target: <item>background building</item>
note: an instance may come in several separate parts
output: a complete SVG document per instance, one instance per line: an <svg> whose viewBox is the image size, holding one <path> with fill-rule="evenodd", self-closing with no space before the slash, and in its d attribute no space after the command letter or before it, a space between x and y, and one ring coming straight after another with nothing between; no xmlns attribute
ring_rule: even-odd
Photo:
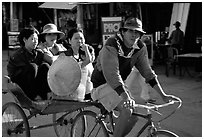
<svg viewBox="0 0 204 139"><path fill-rule="evenodd" d="M84 29L85 35L87 42L92 45L97 49L98 45L102 43L101 18L104 17L115 17L117 16L122 17L123 20L130 16L134 16L140 18L143 22L143 27L147 34L152 34L155 42L155 32L168 32L172 25L171 22L173 12L173 8L176 3L168 2L139 2L110 2L96 3L92 2L86 3L68 3L76 6L70 7L66 9L61 8L38 8L45 3L41 2L2 2L2 15L3 38L5 38L5 32L12 31L20 31L24 27L31 24L37 28L41 32L43 26L46 24L51 22L57 24L60 30L64 31L65 33L76 23ZM202 2L191 2L188 11L188 15L184 18L186 19L185 28L185 46L184 48L186 52L197 52L201 50L202 26ZM3 49L7 48L5 40L4 42ZM179 3L180 5L183 3Z"/></svg>

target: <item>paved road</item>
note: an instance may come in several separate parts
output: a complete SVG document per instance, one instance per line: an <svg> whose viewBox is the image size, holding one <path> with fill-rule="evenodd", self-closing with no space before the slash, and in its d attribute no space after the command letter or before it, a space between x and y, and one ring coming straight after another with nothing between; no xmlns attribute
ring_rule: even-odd
<svg viewBox="0 0 204 139"><path fill-rule="evenodd" d="M171 75L167 78L164 74L164 68L161 66L159 66L155 68L156 73L159 75L159 79L164 89L164 91L175 95L179 97L183 100L183 104L181 108L174 115L167 119L163 122L161 124L162 127L170 130L178 134L179 136L184 137L202 137L202 81L199 81L195 78L191 78L186 75L182 78L175 76ZM50 128L47 128L31 131L31 136L40 137L52 137L56 136L54 132L53 127L48 127ZM28 122L32 125L36 125L45 124L52 122L52 115L45 115L43 116L39 116L35 117ZM3 50L2 61L2 75L6 75L7 74L6 70L7 60L7 52ZM2 104L5 104L7 102L14 101L11 95L7 94L6 95L2 95ZM136 126L131 132L128 136L132 136L138 128L143 122L144 121L139 121ZM158 95L152 90L150 90L150 93L151 97L156 99L160 102L160 99ZM6 82L2 76L2 88L6 90ZM170 111L169 109L164 111L166 112Z"/></svg>

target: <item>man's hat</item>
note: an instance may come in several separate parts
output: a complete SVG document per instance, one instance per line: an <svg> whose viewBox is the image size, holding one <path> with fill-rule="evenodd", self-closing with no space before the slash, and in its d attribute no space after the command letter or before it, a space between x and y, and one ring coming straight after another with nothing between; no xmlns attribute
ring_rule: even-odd
<svg viewBox="0 0 204 139"><path fill-rule="evenodd" d="M54 33L61 35L60 36L59 40L60 39L62 38L66 35L62 32L60 30L59 32L56 25L51 23L47 24L43 27L43 32L40 34Z"/></svg>
<svg viewBox="0 0 204 139"><path fill-rule="evenodd" d="M129 18L125 21L124 26L119 29L127 29L136 30L142 33L146 33L142 28L142 24L141 20L137 19L139 18L134 18L133 17Z"/></svg>
<svg viewBox="0 0 204 139"><path fill-rule="evenodd" d="M57 95L61 96L65 96L70 94L74 92L76 90L80 83L81 79L81 69L79 65L76 60L72 57L68 56L62 56L60 55L57 60L53 62L53 63L50 67L48 73L48 82L49 86L53 92Z"/></svg>
<svg viewBox="0 0 204 139"><path fill-rule="evenodd" d="M172 25L179 26L182 24L178 21L177 21Z"/></svg>

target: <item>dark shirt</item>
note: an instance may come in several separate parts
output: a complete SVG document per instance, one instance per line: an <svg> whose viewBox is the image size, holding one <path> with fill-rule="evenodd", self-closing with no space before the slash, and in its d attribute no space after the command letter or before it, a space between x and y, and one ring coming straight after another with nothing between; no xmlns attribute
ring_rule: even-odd
<svg viewBox="0 0 204 139"><path fill-rule="evenodd" d="M26 66L31 63L36 63L34 64L40 65L43 61L44 54L41 50L37 49L33 49L33 50L34 51L30 52L24 47L22 47L18 49L9 59L9 61L7 67L8 74L11 78L18 75L20 73L21 73L23 67Z"/></svg>
<svg viewBox="0 0 204 139"><path fill-rule="evenodd" d="M172 45L176 44L177 45L183 45L184 41L184 35L183 31L178 28L179 29L174 30L171 35L169 39Z"/></svg>

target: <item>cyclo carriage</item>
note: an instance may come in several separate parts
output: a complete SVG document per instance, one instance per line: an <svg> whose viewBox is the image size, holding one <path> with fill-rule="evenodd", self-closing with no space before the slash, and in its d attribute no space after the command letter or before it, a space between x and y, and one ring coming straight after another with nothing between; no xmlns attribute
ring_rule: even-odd
<svg viewBox="0 0 204 139"><path fill-rule="evenodd" d="M51 97L47 100L38 101L34 101L28 98L23 91L17 84L12 82L8 76L4 76L7 80L7 90L3 90L3 94L10 93L14 98L15 102L8 102L2 106L2 136L31 136L31 130L53 126L55 132L57 136L109 136L113 134L114 125L113 116L113 112L108 112L103 106L100 102L96 101L89 100L85 101L69 100L62 97ZM51 67L48 73L48 82L53 92L58 92L55 94L64 94L68 92L73 92L79 86L81 77L81 70L77 62L73 58L64 56L55 61ZM148 114L142 117L148 119L148 122L144 128L140 132L144 131L147 126L154 130L146 136L160 136L160 134L166 136L178 136L174 133L166 130L158 130L154 126L152 121L151 116L150 110L157 111L158 108L163 105L156 105L148 107L145 105L136 105L136 107L144 108L148 110ZM38 115L49 115L52 114L52 122L44 125L30 126L29 121L30 120ZM63 78L61 73L66 74L66 78L70 80L63 80L67 82L66 83L62 81L61 86L55 86L56 82L59 82L56 77ZM105 120L108 116L110 117L109 121L111 124L113 130L109 130L105 125ZM84 110L87 108L93 106L97 108L101 111L97 113L90 110ZM60 88L67 89L67 92L59 92ZM89 123L94 123L93 129L89 125ZM97 124L100 127L96 130L95 128ZM181 101L179 105L177 108L181 107ZM91 121L87 117L92 117ZM94 130L94 135L91 134ZM171 105L170 104L164 105L164 106ZM174 113L174 110L170 115ZM136 136L140 136L140 133ZM137 114L137 116L142 116L140 115ZM68 84L70 86L65 86Z"/></svg>

